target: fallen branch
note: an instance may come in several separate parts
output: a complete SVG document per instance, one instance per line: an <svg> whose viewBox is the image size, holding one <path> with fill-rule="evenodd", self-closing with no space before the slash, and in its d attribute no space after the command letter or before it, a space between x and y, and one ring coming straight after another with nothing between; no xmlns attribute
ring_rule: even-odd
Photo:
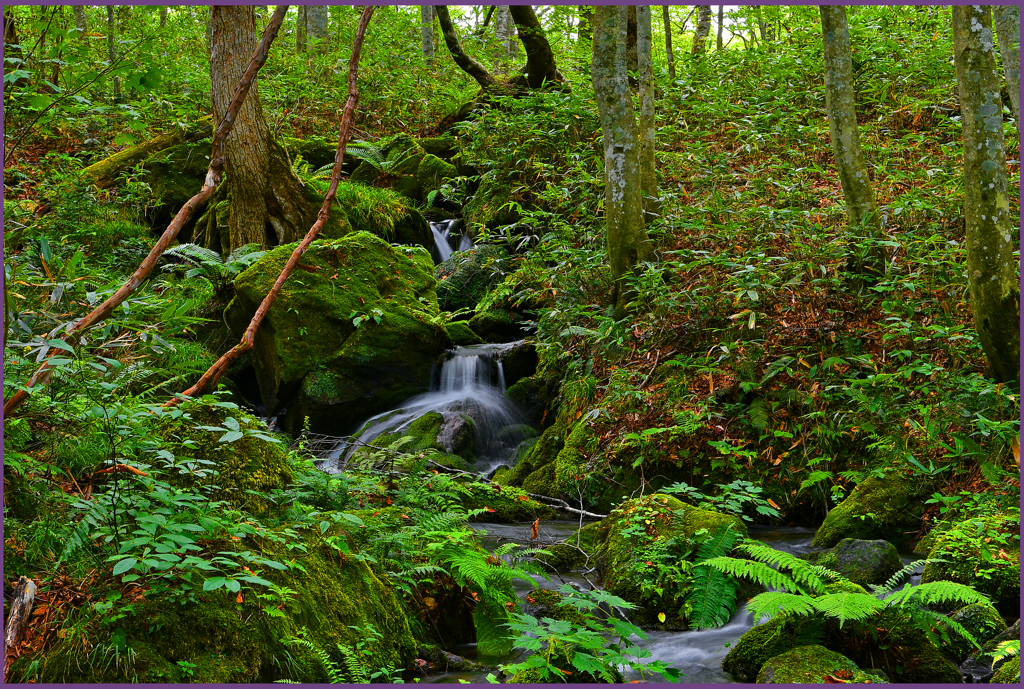
<svg viewBox="0 0 1024 689"><path fill-rule="evenodd" d="M315 223L292 253L273 286L257 310L239 343L221 357L207 370L196 384L164 405L168 407L177 404L181 397L195 396L217 381L239 356L253 347L256 332L289 276L310 244L316 239L327 220L330 208L334 201L341 174L342 165L358 95L356 84L360 52L367 26L374 10L373 6L367 6L362 12L353 45L349 68L348 96L341 120L339 139L330 185Z"/></svg>
<svg viewBox="0 0 1024 689"><path fill-rule="evenodd" d="M271 46L287 11L288 5L277 7L247 68L241 77L229 107L213 135L211 159L202 189L184 205L147 256L126 283L102 304L73 325L61 339L70 344L77 334L110 316L139 286L155 266L160 257L195 211L209 199L220 180L225 165L224 142L233 127L235 118L251 87L258 72L266 61ZM5 401L3 412L6 418L28 398L32 388L48 380L52 371L49 361L57 352L58 348L52 348L47 358L22 389Z"/></svg>
<svg viewBox="0 0 1024 689"><path fill-rule="evenodd" d="M97 474L107 474L117 472L129 472L141 476L148 476L148 474L134 467L123 464L118 464L114 466L94 472Z"/></svg>
<svg viewBox="0 0 1024 689"><path fill-rule="evenodd" d="M10 653L17 644L24 630L24 625L30 614L32 609L37 588L33 580L21 576L14 592L14 597L10 605L10 611L5 633L5 649L3 673L4 684L8 679Z"/></svg>

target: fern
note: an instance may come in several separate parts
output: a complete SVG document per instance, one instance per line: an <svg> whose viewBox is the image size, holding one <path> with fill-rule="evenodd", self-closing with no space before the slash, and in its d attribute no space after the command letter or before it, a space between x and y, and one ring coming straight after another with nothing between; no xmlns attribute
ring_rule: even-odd
<svg viewBox="0 0 1024 689"><path fill-rule="evenodd" d="M763 563L728 557L712 558L701 563L702 565L713 568L733 577L746 577L763 586L774 589L784 589L792 591L804 592L791 578Z"/></svg>
<svg viewBox="0 0 1024 689"><path fill-rule="evenodd" d="M831 593L811 599L815 608L826 616L839 619L840 629L847 620L863 620L880 612L886 607L884 603L870 594L850 592Z"/></svg>
<svg viewBox="0 0 1024 689"><path fill-rule="evenodd" d="M809 616L817 611L813 603L813 597L778 591L770 591L754 597L747 604L747 609L757 620L765 617L772 618L780 614L789 614L801 616Z"/></svg>
<svg viewBox="0 0 1024 689"><path fill-rule="evenodd" d="M727 525L701 544L696 552L692 584L687 600L692 611L690 618L691 625L698 630L723 626L735 611L737 590L734 582L718 569L701 565L704 561L721 556L730 551L741 537L740 533L733 529L732 525Z"/></svg>
<svg viewBox="0 0 1024 689"><path fill-rule="evenodd" d="M383 172L390 168L389 162L393 165L393 161L387 161L383 151L372 143L364 141L350 142L346 147L346 154L368 163L377 170Z"/></svg>

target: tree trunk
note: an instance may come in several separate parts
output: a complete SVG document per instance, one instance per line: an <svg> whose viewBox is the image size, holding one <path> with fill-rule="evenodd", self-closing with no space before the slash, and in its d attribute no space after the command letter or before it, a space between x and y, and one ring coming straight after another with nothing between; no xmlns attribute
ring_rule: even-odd
<svg viewBox="0 0 1024 689"><path fill-rule="evenodd" d="M953 27L956 69L963 128L967 272L973 314L980 342L988 360L990 375L999 382L1015 381L1019 375L1019 291L1013 250L1019 246L1020 230L1015 218L1010 218L999 76L997 71L990 9L986 6L953 6Z"/></svg>
<svg viewBox="0 0 1024 689"><path fill-rule="evenodd" d="M285 152L273 139L264 119L257 88L255 84L239 111L232 135L226 140L227 180L230 197L229 229L232 251L245 244L257 243L263 246L288 243L300 239L315 219L316 212L291 168ZM211 85L215 123L219 123L230 101L239 78L247 67L257 43L255 16L253 6L214 6L212 10Z"/></svg>
<svg viewBox="0 0 1024 689"><path fill-rule="evenodd" d="M669 75L671 79L675 79L676 75L674 54L672 44L672 31L671 27L669 5L662 6L666 52Z"/></svg>
<svg viewBox="0 0 1024 689"><path fill-rule="evenodd" d="M691 53L695 58L699 59L706 49L705 46L710 31L711 19L712 17L711 6L698 6L698 18Z"/></svg>
<svg viewBox="0 0 1024 689"><path fill-rule="evenodd" d="M654 92L652 54L652 22L650 6L638 6L636 10L637 15L638 39L637 43L640 108L638 127L639 160L642 195L642 204L646 220L658 215L660 211L659 195L655 170L655 135Z"/></svg>
<svg viewBox="0 0 1024 689"><path fill-rule="evenodd" d="M77 5L73 7L74 18L79 40L83 39L87 30L87 20L84 6Z"/></svg>
<svg viewBox="0 0 1024 689"><path fill-rule="evenodd" d="M313 48L317 54L323 55L327 53L329 48L328 33L328 10L327 6L321 5L311 5L305 7L306 25L306 38L310 48Z"/></svg>
<svg viewBox="0 0 1024 689"><path fill-rule="evenodd" d="M717 17L718 21L716 43L716 48L719 52L723 50L724 13L724 6L720 5L719 4Z"/></svg>
<svg viewBox="0 0 1024 689"><path fill-rule="evenodd" d="M434 10L433 6L425 5L421 5L421 29L422 49L423 59L427 65L433 66L435 57L434 50Z"/></svg>
<svg viewBox="0 0 1024 689"><path fill-rule="evenodd" d="M107 44L108 60L111 65L116 61L115 43L115 32L114 7L109 5L106 7L107 17ZM115 102L119 102L122 96L120 78L117 76L113 76L113 98Z"/></svg>
<svg viewBox="0 0 1024 689"><path fill-rule="evenodd" d="M515 35L514 24L509 6L497 6L495 14L495 35L499 45L502 48L503 60L509 60L515 55L516 51L517 43Z"/></svg>
<svg viewBox="0 0 1024 689"><path fill-rule="evenodd" d="M165 28L167 23L168 15L168 8L165 6L161 6L159 13L159 23L160 28Z"/></svg>
<svg viewBox="0 0 1024 689"><path fill-rule="evenodd" d="M609 260L615 285L614 292L615 316L618 320L627 314L630 297L623 279L641 262L653 260L653 249L648 241L643 221L637 132L626 68L627 52L625 43L628 10L625 6L596 6L594 26L592 76L602 127L606 181L604 209Z"/></svg>
<svg viewBox="0 0 1024 689"><path fill-rule="evenodd" d="M832 146L844 194L849 225L858 235L874 237L881 230L875 198L861 150L856 118L851 47L844 6L820 6L820 12L823 32L826 105ZM865 257L855 257L854 269L880 274L884 271L884 254L876 247Z"/></svg>
<svg viewBox="0 0 1024 689"><path fill-rule="evenodd" d="M636 6L631 5L627 7L626 54L626 69L630 76L629 81L631 87L636 88L638 84L635 76L638 71L637 40L637 29Z"/></svg>
<svg viewBox="0 0 1024 689"><path fill-rule="evenodd" d="M307 42L307 6L303 5L297 6L296 31L296 52L301 54L306 52Z"/></svg>
<svg viewBox="0 0 1024 689"><path fill-rule="evenodd" d="M577 39L579 43L591 44L593 35L593 26L594 6L582 5L579 8L579 22L577 30Z"/></svg>
<svg viewBox="0 0 1024 689"><path fill-rule="evenodd" d="M474 79L483 88L487 88L496 84L496 80L485 67L463 51L456 30L452 23L447 6L438 4L434 9L439 22L446 45L456 64Z"/></svg>
<svg viewBox="0 0 1024 689"><path fill-rule="evenodd" d="M517 28L519 37L525 49L527 59L522 78L530 88L539 88L543 85L563 82L564 78L558 70L554 55L538 18L531 5L515 5L510 7L511 14Z"/></svg>
<svg viewBox="0 0 1024 689"><path fill-rule="evenodd" d="M998 5L993 8L995 25L1004 69L1006 84L1014 115L1019 127L1020 119L1020 6Z"/></svg>

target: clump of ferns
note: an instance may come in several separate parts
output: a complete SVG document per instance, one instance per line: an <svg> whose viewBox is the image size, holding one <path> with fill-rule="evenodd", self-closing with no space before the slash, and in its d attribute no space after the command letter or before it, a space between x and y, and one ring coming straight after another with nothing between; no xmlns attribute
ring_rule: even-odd
<svg viewBox="0 0 1024 689"><path fill-rule="evenodd" d="M953 631L978 647L977 641L970 632L954 620L929 608L954 603L960 605L981 604L992 605L986 597L969 586L949 581L937 581L914 586L908 583L897 589L901 582L919 566L936 560L918 561L904 567L883 584L871 586L872 593L856 592L851 582L835 572L756 542L749 541L736 547L752 559L718 557L705 560L701 564L734 577L745 577L771 590L753 597L745 607L757 619L783 615L810 618L834 618L841 628L845 622L877 623L885 612L895 611L911 625L921 630L936 644L949 643L948 631ZM828 584L839 584L828 589Z"/></svg>
<svg viewBox="0 0 1024 689"><path fill-rule="evenodd" d="M166 263L163 267L163 271L179 273L183 272L187 279L203 278L212 284L219 301L227 301L233 291L233 283L236 276L261 258L266 253L257 243L247 244L237 248L225 258L215 251L195 244L186 243L172 247L165 251L162 258Z"/></svg>

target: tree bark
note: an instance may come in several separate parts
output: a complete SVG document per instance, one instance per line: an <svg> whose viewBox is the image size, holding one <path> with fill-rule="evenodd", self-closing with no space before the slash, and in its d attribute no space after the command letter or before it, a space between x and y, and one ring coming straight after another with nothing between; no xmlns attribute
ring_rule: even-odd
<svg viewBox="0 0 1024 689"><path fill-rule="evenodd" d="M654 255L643 224L637 131L626 68L627 54L625 38L628 12L626 6L596 6L594 26L592 76L602 127L606 182L605 200L606 238L614 285L615 318L623 318L628 312L630 298L624 280L640 262L653 260Z"/></svg>
<svg viewBox="0 0 1024 689"><path fill-rule="evenodd" d="M18 644L31 614L37 588L34 580L21 576L15 588L7 619L5 634L3 677L4 682L8 681L10 655L12 648Z"/></svg>
<svg viewBox="0 0 1024 689"><path fill-rule="evenodd" d="M638 31L638 39L637 44L640 111L638 126L639 160L641 182L643 211L646 220L660 213L660 205L655 168L655 135L654 90L652 56L653 55L651 6L638 6L636 10Z"/></svg>
<svg viewBox="0 0 1024 689"><path fill-rule="evenodd" d="M476 81L483 88L487 88L496 84L497 80L485 67L463 51L456 30L452 23L447 6L440 5L433 7L439 22L446 45L456 64Z"/></svg>
<svg viewBox="0 0 1024 689"><path fill-rule="evenodd" d="M577 39L579 43L591 44L593 35L593 26L594 6L582 5L579 8L579 22L577 30Z"/></svg>
<svg viewBox="0 0 1024 689"><path fill-rule="evenodd" d="M301 54L306 52L307 44L307 6L301 5L297 6L296 29L296 52Z"/></svg>
<svg viewBox="0 0 1024 689"><path fill-rule="evenodd" d="M676 76L675 62L672 44L672 31L671 27L669 5L662 6L666 54L669 74L670 78L674 80Z"/></svg>
<svg viewBox="0 0 1024 689"><path fill-rule="evenodd" d="M1019 128L1020 118L1020 7L1016 5L998 5L993 7L994 15L994 21L1000 47L1006 82L1013 113Z"/></svg>
<svg viewBox="0 0 1024 689"><path fill-rule="evenodd" d="M844 194L849 225L859 235L876 236L881 229L875 198L861 149L856 117L851 47L844 6L820 6L820 13L823 33L826 104L831 142ZM884 255L879 248L873 248L866 257L855 257L854 269L877 274L884 272Z"/></svg>
<svg viewBox="0 0 1024 689"><path fill-rule="evenodd" d="M502 48L503 60L509 60L515 55L517 44L515 35L514 24L509 6L496 6L495 17L495 36L499 45Z"/></svg>
<svg viewBox="0 0 1024 689"><path fill-rule="evenodd" d="M720 5L719 4L717 16L718 22L717 28L716 49L719 52L723 50L724 13L724 6Z"/></svg>
<svg viewBox="0 0 1024 689"><path fill-rule="evenodd" d="M1009 213L1008 189L999 76L997 70L990 8L986 6L953 6L953 27L956 69L963 128L967 272L973 315L980 342L988 360L990 375L999 382L1010 382L1019 378L1019 291L1013 250L1019 246L1020 229Z"/></svg>
<svg viewBox="0 0 1024 689"><path fill-rule="evenodd" d="M310 48L314 49L317 54L323 55L327 53L329 48L328 33L328 7L323 5L311 5L305 7L306 29L306 39Z"/></svg>
<svg viewBox="0 0 1024 689"><path fill-rule="evenodd" d="M706 50L706 43L709 34L712 14L711 6L698 6L698 18L691 51L692 56L699 59Z"/></svg>
<svg viewBox="0 0 1024 689"><path fill-rule="evenodd" d="M227 183L231 197L229 223L232 251L245 244L256 243L264 247L296 241L313 220L316 211L308 199L283 150L274 140L264 119L257 86L255 84L239 113L233 136L227 142ZM210 62L214 120L218 124L230 101L232 90L244 70L256 44L255 14L252 6L213 6L211 21L213 33Z"/></svg>
<svg viewBox="0 0 1024 689"><path fill-rule="evenodd" d="M74 18L79 40L83 39L87 30L87 20L84 6L76 5L73 8Z"/></svg>
<svg viewBox="0 0 1024 689"><path fill-rule="evenodd" d="M433 6L425 5L421 5L421 29L422 49L423 59L427 65L433 66L435 57L434 48L434 27L433 23L434 15L434 10Z"/></svg>
<svg viewBox="0 0 1024 689"><path fill-rule="evenodd" d="M512 5L510 11L518 31L519 38L524 47L527 58L522 77L530 88L539 88L545 84L561 83L565 80L558 70L554 54L548 42L542 26L531 5Z"/></svg>
<svg viewBox="0 0 1024 689"><path fill-rule="evenodd" d="M165 28L167 23L168 15L168 8L165 6L161 6L159 13L159 24L160 28Z"/></svg>
<svg viewBox="0 0 1024 689"><path fill-rule="evenodd" d="M106 7L107 17L107 44L108 60L111 65L116 61L115 43L115 35L116 31L113 6L109 5ZM122 100L120 77L114 75L113 80L113 98L116 103Z"/></svg>
<svg viewBox="0 0 1024 689"><path fill-rule="evenodd" d="M630 76L629 81L631 87L636 88L638 84L635 76L638 71L637 40L637 28L636 5L628 5L627 10L626 51L626 69Z"/></svg>

